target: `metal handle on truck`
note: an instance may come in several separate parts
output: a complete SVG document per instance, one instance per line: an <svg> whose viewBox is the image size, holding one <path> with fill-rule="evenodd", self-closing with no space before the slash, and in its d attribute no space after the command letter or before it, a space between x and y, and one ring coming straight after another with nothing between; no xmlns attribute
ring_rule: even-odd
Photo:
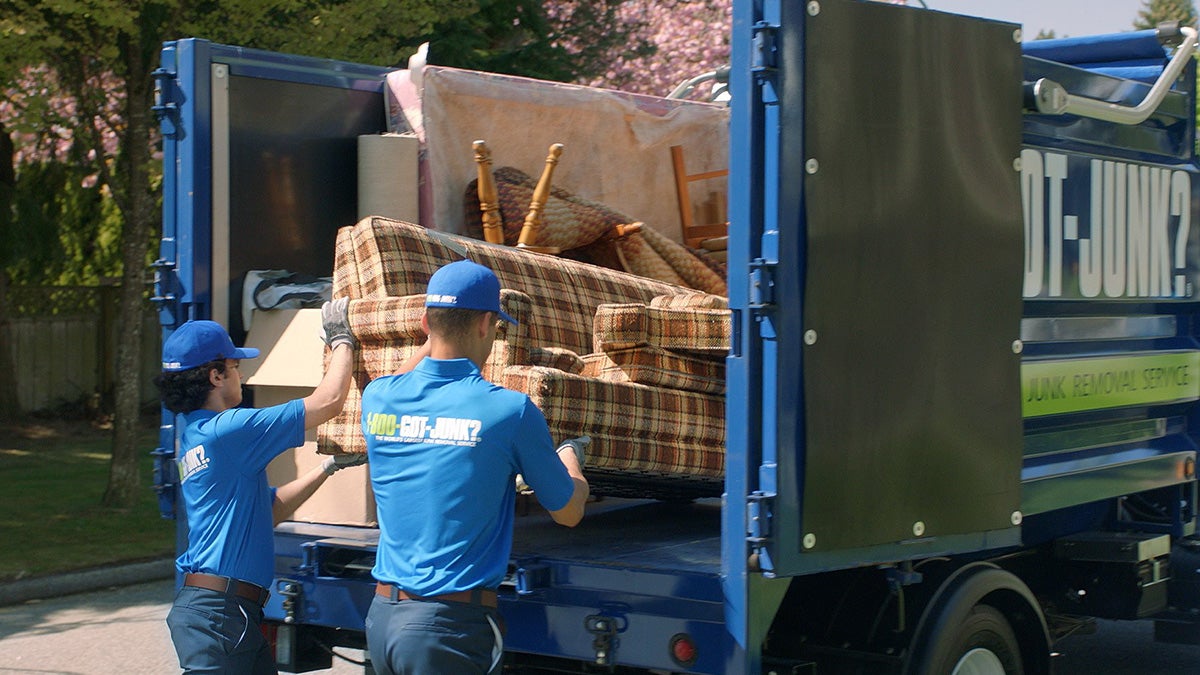
<svg viewBox="0 0 1200 675"><path fill-rule="evenodd" d="M1179 29L1184 37L1171 59L1145 97L1138 105L1131 106L1070 94L1057 82L1043 78L1027 86L1032 107L1039 112L1047 114L1071 114L1121 124L1136 125L1148 118L1159 105L1175 80L1179 77L1197 44L1197 31L1193 28L1182 25Z"/></svg>

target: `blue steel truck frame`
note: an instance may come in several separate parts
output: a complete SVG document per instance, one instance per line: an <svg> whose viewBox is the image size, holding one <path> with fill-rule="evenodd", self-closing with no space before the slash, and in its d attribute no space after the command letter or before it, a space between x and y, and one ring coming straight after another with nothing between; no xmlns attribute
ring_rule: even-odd
<svg viewBox="0 0 1200 675"><path fill-rule="evenodd" d="M1053 642L1095 618L1153 620L1157 640L1200 644L1200 546L1195 469L1200 403L1199 235L1189 220L1200 211L1195 145L1195 31L1180 27L1023 44L1018 25L915 8L851 0L737 0L732 25L728 283L733 337L727 364L726 482L723 499L686 502L608 500L592 504L581 528L566 532L535 513L519 520L509 579L501 590L508 672L841 673L1048 673ZM383 79L387 69L231 47L188 38L163 46L157 106L164 138L164 230L156 283L164 336L188 318L214 318L240 329L228 284L249 269L332 267L334 232L354 221L354 138L384 131ZM276 528L276 583L266 611L281 668L294 673L327 668L335 646L361 648L377 532L371 528L288 521ZM164 413L157 482L165 514L175 513L174 420Z"/></svg>

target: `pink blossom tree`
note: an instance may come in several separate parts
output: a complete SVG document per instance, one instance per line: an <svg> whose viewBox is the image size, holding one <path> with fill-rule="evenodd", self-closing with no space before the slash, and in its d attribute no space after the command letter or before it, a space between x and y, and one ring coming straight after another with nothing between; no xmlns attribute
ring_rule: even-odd
<svg viewBox="0 0 1200 675"><path fill-rule="evenodd" d="M45 162L71 162L74 155L89 163L101 162L110 163L117 153L119 145L117 130L122 124L121 114L122 92L116 87L112 73L89 74L86 88L99 93L92 102L99 107L85 114L80 112L81 101L65 92L56 72L45 64L23 67L15 82L0 93L0 118L11 132L15 148L13 163L17 165ZM95 184L96 177L93 173L87 183ZM86 147L78 151L77 143Z"/></svg>
<svg viewBox="0 0 1200 675"><path fill-rule="evenodd" d="M0 269L6 268L10 282L29 284L95 284L99 278L115 275L120 267L119 243L121 224L107 181L115 169L119 148L118 131L124 123L121 114L122 96L110 72L87 76L83 87L96 95L88 102L69 92L58 71L45 64L21 67L8 88L0 91L0 122L14 151L4 159L15 180L19 175L21 187L6 212L20 223L21 237L9 237L6 246L0 246Z"/></svg>
<svg viewBox="0 0 1200 675"><path fill-rule="evenodd" d="M640 54L621 47L611 49L606 56L608 66L603 74L583 83L637 93L665 96L680 83L692 77L728 64L730 53L730 31L732 16L732 0L627 0L619 10L619 15L631 29L629 44L648 42L656 46L653 54ZM702 86L692 93L692 98L704 98L711 89Z"/></svg>
<svg viewBox="0 0 1200 675"><path fill-rule="evenodd" d="M638 53L631 49L613 48L606 55L609 65L602 75L582 82L589 85L613 88L636 93L665 96L679 84L693 77L729 65L732 16L732 0L626 0L617 13L630 31L628 45L633 46L645 42L657 47L651 54ZM551 16L561 16L574 2L553 0L548 3ZM712 82L695 89L687 98L704 100L710 95ZM907 0L879 0L893 4L907 4Z"/></svg>

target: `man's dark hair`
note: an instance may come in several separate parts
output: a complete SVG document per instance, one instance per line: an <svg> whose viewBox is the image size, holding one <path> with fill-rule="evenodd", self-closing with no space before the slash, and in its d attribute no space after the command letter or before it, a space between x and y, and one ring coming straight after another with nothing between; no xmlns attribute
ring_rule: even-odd
<svg viewBox="0 0 1200 675"><path fill-rule="evenodd" d="M226 369L226 360L222 358L207 363L201 366L178 372L162 372L154 378L154 383L158 389L164 407L173 413L182 414L190 413L203 407L210 392L213 388L208 374L214 369L223 374Z"/></svg>
<svg viewBox="0 0 1200 675"><path fill-rule="evenodd" d="M439 307L428 307L426 312L431 332L437 333L441 337L450 341L457 342L466 336L479 319L479 315L490 312L468 309Z"/></svg>

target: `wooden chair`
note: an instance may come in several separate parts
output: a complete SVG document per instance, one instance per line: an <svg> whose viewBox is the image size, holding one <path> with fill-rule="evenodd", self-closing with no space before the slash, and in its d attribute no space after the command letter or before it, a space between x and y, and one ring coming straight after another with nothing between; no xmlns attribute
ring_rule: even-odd
<svg viewBox="0 0 1200 675"><path fill-rule="evenodd" d="M562 153L564 146L558 142L550 146L542 174L533 193L530 206L520 233L517 247L533 252L557 255L562 251L557 247L543 246L537 245L538 234L542 225L542 213L550 195L553 171Z"/></svg>
<svg viewBox="0 0 1200 675"><path fill-rule="evenodd" d="M675 179L682 231L683 243L690 248L701 248L702 242L727 236L728 227L727 212L723 189L713 192L707 210L714 221L699 224L695 222L695 213L689 188L689 183L727 177L728 169L689 174L686 171L682 146L670 146Z"/></svg>
<svg viewBox="0 0 1200 675"><path fill-rule="evenodd" d="M556 144L550 146L541 175L532 193L529 207L520 233L517 247L530 252L558 255L562 253L562 247L537 244L543 229L543 213L550 196L553 174L564 148L562 144ZM507 242L500 211L498 186L492 171L491 152L484 140L477 140L473 143L474 159L477 165L477 195L480 207L484 239L490 243L503 244ZM590 247L589 253L595 256L600 248L613 253L611 263L598 264L626 271L631 271L619 242L641 231L643 222L616 224L593 241L584 243L583 247Z"/></svg>
<svg viewBox="0 0 1200 675"><path fill-rule="evenodd" d="M477 165L477 194L480 206L483 232L485 241L496 244L505 244L505 234L500 210L499 195L492 169L491 152L484 140L477 140L473 142L474 160ZM542 214L550 195L553 171L563 150L564 145L556 143L550 146L543 171L531 197L531 202L518 239L517 247L531 252L557 254L562 251L557 247L537 245L537 239L543 223Z"/></svg>

